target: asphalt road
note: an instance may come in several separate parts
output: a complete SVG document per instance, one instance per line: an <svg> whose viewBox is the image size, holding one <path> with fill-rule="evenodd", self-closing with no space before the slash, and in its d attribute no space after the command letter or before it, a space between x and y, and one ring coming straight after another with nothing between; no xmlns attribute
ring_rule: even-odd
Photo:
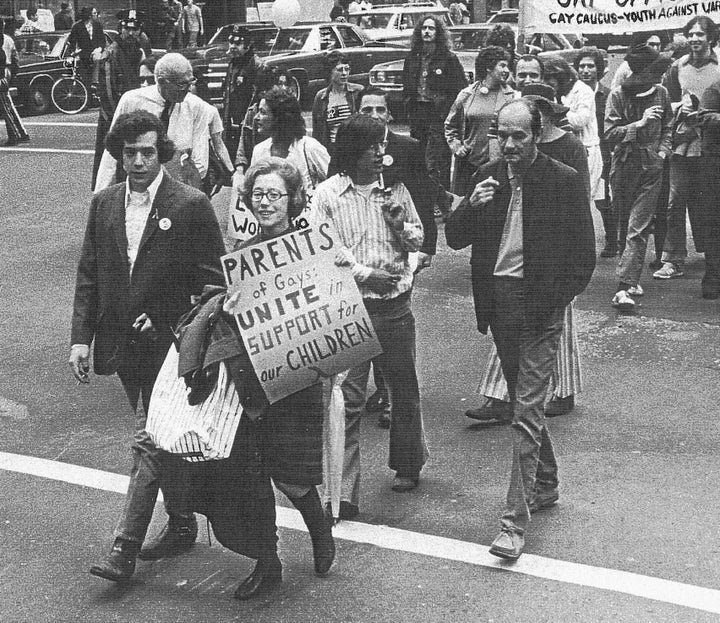
<svg viewBox="0 0 720 623"><path fill-rule="evenodd" d="M431 269L420 274L414 294L423 413L432 455L418 489L406 495L390 491L391 473L386 466L387 434L369 417L364 421L362 511L356 522L343 522L336 528L338 559L328 579L313 576L310 544L293 511L282 508L279 517L285 583L273 596L244 604L231 599L235 586L251 570L251 562L208 542L205 528L193 553L174 560L139 564L133 583L121 588L88 575L87 568L106 554L123 500L132 419L117 379L94 377L89 387L77 387L66 365L74 276L90 198L89 180L94 129L79 124L95 122L94 111L75 117L52 115L31 119L32 142L21 149L0 149L1 260L0 359L0 620L4 623L57 622L312 621L675 622L720 620L720 541L717 516L720 430L717 403L720 362L719 303L699 298L702 260L692 253L685 277L671 282L654 282L647 270L642 283L647 291L636 316L620 316L609 306L615 283L614 260L600 260L590 287L576 302L585 388L573 413L550 421L560 463L561 499L556 507L535 517L527 535L526 553L514 567L485 553L497 530L510 467L508 428L474 425L462 412L477 401L475 390L491 342L474 329L467 252L450 252L441 231L439 251ZM227 195L214 202L219 216L225 221ZM164 516L159 507L153 529L160 529Z"/></svg>

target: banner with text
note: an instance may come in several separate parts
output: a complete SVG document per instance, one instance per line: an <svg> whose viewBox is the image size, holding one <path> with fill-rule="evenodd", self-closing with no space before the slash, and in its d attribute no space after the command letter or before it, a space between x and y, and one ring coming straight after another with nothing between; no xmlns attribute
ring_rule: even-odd
<svg viewBox="0 0 720 623"><path fill-rule="evenodd" d="M335 259L339 245L336 234L328 222L318 226L297 231L245 248L223 257L222 262L229 293L228 300L241 332L245 346L268 399L272 403L334 374L377 356L382 350L356 284L349 268L335 266Z"/></svg>
<svg viewBox="0 0 720 623"><path fill-rule="evenodd" d="M538 0L521 0L519 21L525 33L530 34L538 32L563 33L623 33L639 31L652 31L682 28L693 16L706 15L716 22L720 21L720 0Z"/></svg>
<svg viewBox="0 0 720 623"><path fill-rule="evenodd" d="M228 237L243 241L249 239L258 234L258 222L250 209L245 204L240 196L239 189L233 186L231 192L230 205L233 206L230 211L228 223Z"/></svg>

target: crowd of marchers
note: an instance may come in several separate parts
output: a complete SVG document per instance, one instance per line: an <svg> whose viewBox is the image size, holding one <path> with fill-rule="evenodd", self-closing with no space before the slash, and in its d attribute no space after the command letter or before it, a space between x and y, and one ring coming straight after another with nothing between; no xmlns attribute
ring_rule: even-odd
<svg viewBox="0 0 720 623"><path fill-rule="evenodd" d="M193 93L194 75L188 59L171 51L156 62L142 54L135 12L123 13L119 38L94 66L101 103L92 198L78 269L72 323L70 366L80 385L89 382L91 357L96 374L117 374L135 413L132 472L126 500L108 557L89 569L95 576L123 582L134 574L137 562L188 553L197 538L196 512L207 515L221 544L258 562L234 594L241 601L271 591L282 581L272 483L300 511L309 531L316 575L327 576L335 559L333 522L361 518L361 414L378 412L379 424L389 429L389 467L394 473L391 489L399 494L417 490L429 455L422 415L412 291L417 272L432 268L440 221L450 249L469 248L477 330L491 333L494 346L479 384L483 402L465 414L476 421L510 424L511 470L505 506L489 553L512 561L521 557L531 517L559 500L558 466L546 418L570 412L581 389L580 348L573 324L573 300L586 289L596 264L592 209L599 210L606 239L600 257L617 259L617 287L608 299L620 312L632 312L640 295L650 233L656 238L652 278L668 281L682 276L687 255L685 221L689 212L695 249L706 257L701 296L720 298L720 237L717 202L720 173L720 70L714 50L719 30L708 17L693 17L684 28L685 45L663 49L661 37L651 32L636 35L611 90L604 87L605 57L595 48L581 48L572 65L561 58L512 55L512 43L497 41L479 51L472 85L450 47L443 21L429 15L415 26L404 68L404 99L412 137L395 134L385 92L350 82L351 66L339 51L327 55L328 84L314 96L310 137L288 74L263 66L242 26L230 33L222 115ZM271 404L264 393L231 312L219 257L324 221L332 224L343 248L334 262L351 270L383 352L334 379L341 386L345 432L341 481L334 490L323 478L323 438L327 407L321 382ZM145 426L154 386L169 349L177 349L189 395L201 402L217 383L231 384L242 416L229 458L192 464L156 446ZM252 239L226 243L209 199L221 185L233 185L233 197L257 218L259 232ZM163 490L168 523L155 539L145 542L159 487ZM366 397L371 367L376 392Z"/></svg>

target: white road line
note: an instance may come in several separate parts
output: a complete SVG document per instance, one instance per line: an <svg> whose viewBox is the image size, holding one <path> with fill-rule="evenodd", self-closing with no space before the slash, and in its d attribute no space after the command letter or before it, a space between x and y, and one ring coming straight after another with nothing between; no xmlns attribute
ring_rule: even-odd
<svg viewBox="0 0 720 623"><path fill-rule="evenodd" d="M366 524L360 522L342 521L334 529L334 535L341 539L373 545L380 548L417 554L546 579L616 592L713 613L720 614L720 591L639 574L552 559L526 553L515 563L507 563L490 555L484 545L383 526ZM0 452L0 469L122 494L126 493L128 477L85 467L28 456ZM277 518L279 527L307 531L298 511L283 507L277 507Z"/></svg>
<svg viewBox="0 0 720 623"><path fill-rule="evenodd" d="M82 122L31 122L23 121L23 125L28 126L35 126L42 127L46 126L55 127L85 127L96 128L98 123Z"/></svg>
<svg viewBox="0 0 720 623"><path fill-rule="evenodd" d="M71 154L94 155L94 150L68 149L37 148L12 147L0 147L0 152L13 152L36 153L65 154Z"/></svg>

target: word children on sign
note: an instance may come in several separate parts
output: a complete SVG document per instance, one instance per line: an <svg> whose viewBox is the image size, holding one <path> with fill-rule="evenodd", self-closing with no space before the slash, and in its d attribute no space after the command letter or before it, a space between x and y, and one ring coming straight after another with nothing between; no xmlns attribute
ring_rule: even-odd
<svg viewBox="0 0 720 623"><path fill-rule="evenodd" d="M296 231L243 249L223 257L222 262L229 293L228 304L237 321L246 348L268 399L272 403L330 376L374 357L382 352L375 332L349 268L335 266L339 244L330 224L323 223L318 226Z"/></svg>

